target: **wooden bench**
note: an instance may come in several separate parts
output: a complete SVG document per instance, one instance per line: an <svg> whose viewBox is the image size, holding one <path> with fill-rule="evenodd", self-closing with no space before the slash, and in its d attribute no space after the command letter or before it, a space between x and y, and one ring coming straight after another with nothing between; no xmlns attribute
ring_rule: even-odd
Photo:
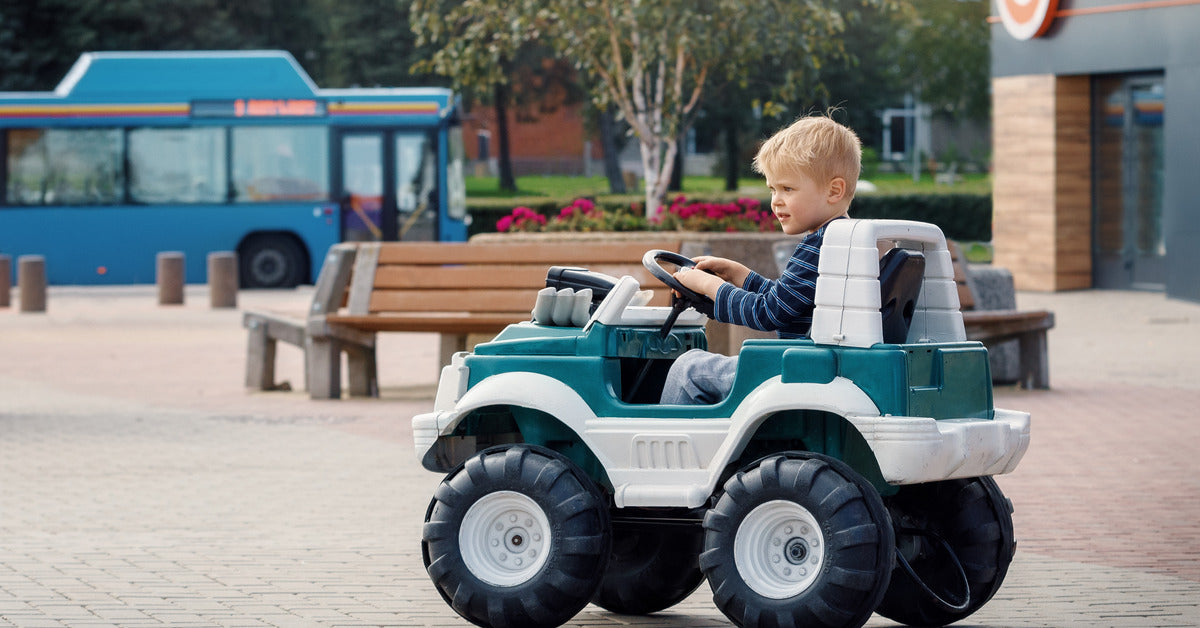
<svg viewBox="0 0 1200 628"><path fill-rule="evenodd" d="M436 332L441 334L441 360L444 365L456 351L466 350L469 334L494 335L508 325L527 320L550 265L580 266L617 276L631 274L647 287L658 288L657 283L642 266L641 258L648 249L680 250L680 241L630 242L575 242L532 245L528 243L346 243L332 246L320 273L310 308L304 320L263 312L246 312L242 323L249 329L246 386L262 390L273 389L275 346L279 340L305 348L306 382L312 399L341 397L341 354L347 354L349 393L353 396L377 396L376 334L380 332ZM656 289L654 305L665 305L670 297L666 289Z"/></svg>
<svg viewBox="0 0 1200 628"><path fill-rule="evenodd" d="M1054 325L1054 314L1046 310L1019 311L1015 310L975 310L976 301L967 274L967 268L960 249L955 242L948 242L953 261L955 276L967 339L979 341L990 348L1009 340L1018 340L1018 383L1025 388L1049 389L1049 377L1047 333Z"/></svg>

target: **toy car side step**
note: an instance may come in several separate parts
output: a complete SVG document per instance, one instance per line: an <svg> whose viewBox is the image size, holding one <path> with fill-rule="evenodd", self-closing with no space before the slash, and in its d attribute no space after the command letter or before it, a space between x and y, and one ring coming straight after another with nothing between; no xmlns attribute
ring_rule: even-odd
<svg viewBox="0 0 1200 628"><path fill-rule="evenodd" d="M624 527L659 526L684 527L701 526L703 521L702 516L690 517L666 517L622 515L619 510L613 512L611 519L614 528Z"/></svg>

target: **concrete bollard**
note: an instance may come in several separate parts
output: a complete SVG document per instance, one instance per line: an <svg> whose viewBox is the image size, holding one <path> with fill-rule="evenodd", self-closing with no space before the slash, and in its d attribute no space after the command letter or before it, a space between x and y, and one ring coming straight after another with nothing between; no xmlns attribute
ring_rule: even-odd
<svg viewBox="0 0 1200 628"><path fill-rule="evenodd" d="M159 305L179 305L184 304L185 269L183 252L168 252L159 252L156 258L156 279Z"/></svg>
<svg viewBox="0 0 1200 628"><path fill-rule="evenodd" d="M210 252L207 258L207 269L210 294L210 307L214 309L221 308L236 308L237 304L238 272L236 254L228 251Z"/></svg>
<svg viewBox="0 0 1200 628"><path fill-rule="evenodd" d="M18 257L18 284L20 305L19 312L46 312L46 279L45 258L40 255L26 255Z"/></svg>
<svg viewBox="0 0 1200 628"><path fill-rule="evenodd" d="M10 307L10 298L12 285L11 283L12 279L11 256L0 253L0 308L5 308Z"/></svg>

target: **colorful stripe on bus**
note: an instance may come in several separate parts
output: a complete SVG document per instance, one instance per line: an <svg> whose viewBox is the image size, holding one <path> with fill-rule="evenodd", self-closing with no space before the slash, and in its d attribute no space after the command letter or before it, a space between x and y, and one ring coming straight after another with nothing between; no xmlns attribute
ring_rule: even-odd
<svg viewBox="0 0 1200 628"><path fill-rule="evenodd" d="M116 118L173 117L186 117L191 109L188 103L149 103L147 104L39 104L0 105L0 119L51 118L80 118L87 117Z"/></svg>

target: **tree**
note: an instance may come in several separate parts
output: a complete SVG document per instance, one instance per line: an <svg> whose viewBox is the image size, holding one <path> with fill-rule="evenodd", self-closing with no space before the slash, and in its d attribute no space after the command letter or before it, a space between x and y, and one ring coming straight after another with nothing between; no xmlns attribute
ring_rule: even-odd
<svg viewBox="0 0 1200 628"><path fill-rule="evenodd" d="M990 28L987 22L990 4L982 0L927 0L910 5L908 26L899 33L899 44L905 52L899 65L920 93L920 99L944 114L978 120L986 119L990 110Z"/></svg>
<svg viewBox="0 0 1200 628"><path fill-rule="evenodd" d="M411 66L417 59L416 38L409 25L409 3L395 0L307 0L314 4L314 12L320 19L322 32L316 58L301 61L319 85L332 87L363 86L426 86L446 83L444 79L412 73Z"/></svg>
<svg viewBox="0 0 1200 628"><path fill-rule="evenodd" d="M532 117L536 108L546 112L558 105L578 100L579 89L569 66L555 58L535 31L531 33L514 5L498 0L414 0L411 13L411 27L417 38L417 44L430 50L428 57L414 64L414 70L432 72L451 78L455 89L472 99L493 105L497 117L500 171L500 189L516 192L508 140L508 109L515 106L519 115Z"/></svg>
<svg viewBox="0 0 1200 628"><path fill-rule="evenodd" d="M7 90L51 90L81 54L89 51L235 49L274 47L287 49L301 61L311 56L309 45L323 40L311 1L294 5L286 0L273 0L257 3L229 3L222 0L175 0L167 11L155 0L28 0L17 3L3 2L0 6L0 87ZM3 34L11 29L20 35L12 39Z"/></svg>
<svg viewBox="0 0 1200 628"><path fill-rule="evenodd" d="M799 3L782 0L644 0L640 2L622 2L618 0L522 0L510 4L515 31L548 40L561 57L573 59L594 85L592 96L598 107L614 104L639 140L645 183L645 211L654 216L667 191L680 138L693 122L707 85L716 78L736 79L746 68L765 63L775 70L776 90L785 95L800 86L818 59L817 52L838 44L836 36L843 26L839 11L814 3Z"/></svg>
<svg viewBox="0 0 1200 628"><path fill-rule="evenodd" d="M224 50L273 48L288 50L321 86L430 84L430 77L412 75L409 71L415 52L406 3L388 0L267 0L251 3L231 3L226 0L172 0L168 8L159 0L1 0L0 5L0 90L51 90L82 53L92 51L131 50Z"/></svg>

